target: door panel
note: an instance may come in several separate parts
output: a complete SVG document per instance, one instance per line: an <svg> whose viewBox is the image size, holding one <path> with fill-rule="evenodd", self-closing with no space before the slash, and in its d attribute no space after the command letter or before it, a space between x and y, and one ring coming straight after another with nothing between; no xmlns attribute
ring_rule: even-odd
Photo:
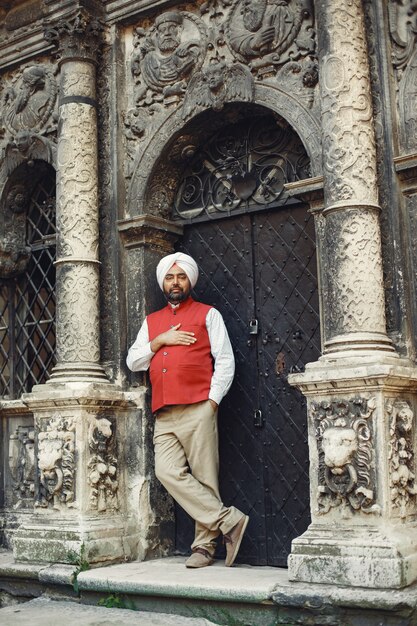
<svg viewBox="0 0 417 626"><path fill-rule="evenodd" d="M231 390L222 403L219 411L220 467L220 484L222 497L227 505L234 505L250 515L251 520L240 550L238 561L250 564L285 566L291 540L305 530L309 522L309 498L306 408L304 397L287 383L287 374L292 369L302 369L306 362L318 360L320 346L314 228L313 219L303 207L280 208L274 211L265 211L186 226L181 248L196 259L200 268L200 277L195 291L196 298L217 307L224 317L230 335L236 358L236 374ZM187 553L193 536L192 527L177 507L177 549ZM258 334L249 334L250 322L256 318L258 324Z"/></svg>

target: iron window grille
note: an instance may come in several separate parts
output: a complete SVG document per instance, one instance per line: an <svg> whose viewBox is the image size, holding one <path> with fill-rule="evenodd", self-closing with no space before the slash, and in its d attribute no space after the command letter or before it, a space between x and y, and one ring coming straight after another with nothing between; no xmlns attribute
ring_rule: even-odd
<svg viewBox="0 0 417 626"><path fill-rule="evenodd" d="M0 281L0 381L1 397L9 399L14 399L31 390L34 385L45 383L55 362L55 268L54 264L56 252L55 199L55 172L50 168L44 177L39 181L31 195L27 216L26 241L31 250L30 260L25 271L15 278Z"/></svg>

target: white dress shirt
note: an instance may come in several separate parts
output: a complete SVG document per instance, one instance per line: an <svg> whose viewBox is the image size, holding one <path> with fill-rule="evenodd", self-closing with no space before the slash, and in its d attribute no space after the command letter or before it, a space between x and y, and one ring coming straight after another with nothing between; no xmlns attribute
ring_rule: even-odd
<svg viewBox="0 0 417 626"><path fill-rule="evenodd" d="M211 347L211 351L214 361L214 372L212 377L209 398L219 404L228 391L232 383L234 375L235 367L234 357L229 337L221 314L216 309L211 308L208 313L206 319L206 326ZM152 358L155 354L151 349L150 344L148 327L146 317L134 343L129 350L126 361L128 368L133 371L145 371L149 368Z"/></svg>

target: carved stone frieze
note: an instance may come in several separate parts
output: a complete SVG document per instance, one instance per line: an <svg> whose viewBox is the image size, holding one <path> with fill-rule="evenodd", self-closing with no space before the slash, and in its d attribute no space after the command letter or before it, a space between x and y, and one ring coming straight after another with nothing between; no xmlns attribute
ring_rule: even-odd
<svg viewBox="0 0 417 626"><path fill-rule="evenodd" d="M131 62L132 73L136 84L136 102L140 104L145 103L149 105L156 101L177 101L179 96L184 94L188 80L193 71L201 67L204 58L205 50L206 31L200 19L190 12L169 11L158 16L153 25L149 30L139 27L135 29L134 51Z"/></svg>
<svg viewBox="0 0 417 626"><path fill-rule="evenodd" d="M35 432L33 426L19 425L9 437L8 462L9 473L11 480L11 485L10 495L12 500L11 505L16 509L33 507L35 488Z"/></svg>
<svg viewBox="0 0 417 626"><path fill-rule="evenodd" d="M57 83L51 67L39 64L26 67L9 81L3 90L1 101L1 116L2 124L12 137L22 131L43 132L50 123L57 96Z"/></svg>
<svg viewBox="0 0 417 626"><path fill-rule="evenodd" d="M238 60L249 63L250 67L261 75L266 73L273 72L289 61L293 62L315 53L315 45L313 23L313 3L309 0L242 0L235 2L227 20L226 38L232 52Z"/></svg>
<svg viewBox="0 0 417 626"><path fill-rule="evenodd" d="M203 70L195 73L189 84L185 96L182 115L185 120L192 114L194 115L202 110L210 107L216 111L222 110L226 102L238 101L251 102L254 98L254 80L249 69L242 64L238 63L228 66L220 59L215 59Z"/></svg>
<svg viewBox="0 0 417 626"><path fill-rule="evenodd" d="M401 518L405 518L409 513L415 513L417 489L413 448L414 413L409 403L400 398L386 400L385 408L389 418L390 437L389 450L390 492L392 508Z"/></svg>
<svg viewBox="0 0 417 626"><path fill-rule="evenodd" d="M0 187L6 182L7 178L19 165L26 163L31 167L36 160L42 160L54 165L55 159L55 148L57 120L57 97L58 89L55 70L52 65L46 63L34 65L29 65L4 76L0 91Z"/></svg>
<svg viewBox="0 0 417 626"><path fill-rule="evenodd" d="M220 110L229 102L253 102L257 80L278 87L310 108L313 104L318 75L316 57L313 7L311 0L264 0L250 3L245 0L212 0L204 3L193 12L180 8L164 12L155 18L143 18L133 29L129 53L131 75L126 77L130 88L129 104L124 114L124 128L128 153L134 154L139 142L155 134L177 105L181 105L181 120L187 120L206 109ZM268 44L255 53L241 50L237 42L242 29L250 36L266 36ZM244 24L253 19L252 13L256 13L257 23L248 30ZM126 177L131 177L132 167L126 167Z"/></svg>
<svg viewBox="0 0 417 626"><path fill-rule="evenodd" d="M57 414L48 419L39 420L37 462L39 473L39 483L36 498L36 506L43 508L52 508L56 510L64 510L68 507L75 507L75 473L76 469L75 458L75 422L72 418L64 417Z"/></svg>
<svg viewBox="0 0 417 626"><path fill-rule="evenodd" d="M90 505L91 509L101 512L106 511L114 511L119 509L118 496L118 463L116 445L116 423L106 417L93 418L95 419L90 423L88 435L88 441L90 453L90 459L88 463L88 480L90 487Z"/></svg>
<svg viewBox="0 0 417 626"><path fill-rule="evenodd" d="M332 508L341 507L342 515L348 517L355 511L366 513L380 513L380 507L375 503L374 463L372 416L376 407L375 399L354 398L350 400L323 401L311 404L310 414L313 421L318 448L319 463L318 472L317 514L327 514Z"/></svg>

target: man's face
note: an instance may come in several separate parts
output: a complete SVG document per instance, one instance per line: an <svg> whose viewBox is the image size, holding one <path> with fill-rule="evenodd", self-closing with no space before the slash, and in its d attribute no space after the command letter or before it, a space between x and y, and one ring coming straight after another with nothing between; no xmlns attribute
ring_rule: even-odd
<svg viewBox="0 0 417 626"><path fill-rule="evenodd" d="M174 264L164 278L163 289L165 295L170 303L175 304L179 303L187 299L191 290L191 284L185 272L176 264Z"/></svg>
<svg viewBox="0 0 417 626"><path fill-rule="evenodd" d="M159 48L162 52L173 52L178 46L180 42L179 33L179 28L177 24L173 22L164 22L158 26L157 33L157 41Z"/></svg>
<svg viewBox="0 0 417 626"><path fill-rule="evenodd" d="M266 0L260 0L254 5L252 0L245 0L242 11L243 13L243 21L244 25L249 31L254 32L258 30L261 27L265 11L266 11Z"/></svg>

